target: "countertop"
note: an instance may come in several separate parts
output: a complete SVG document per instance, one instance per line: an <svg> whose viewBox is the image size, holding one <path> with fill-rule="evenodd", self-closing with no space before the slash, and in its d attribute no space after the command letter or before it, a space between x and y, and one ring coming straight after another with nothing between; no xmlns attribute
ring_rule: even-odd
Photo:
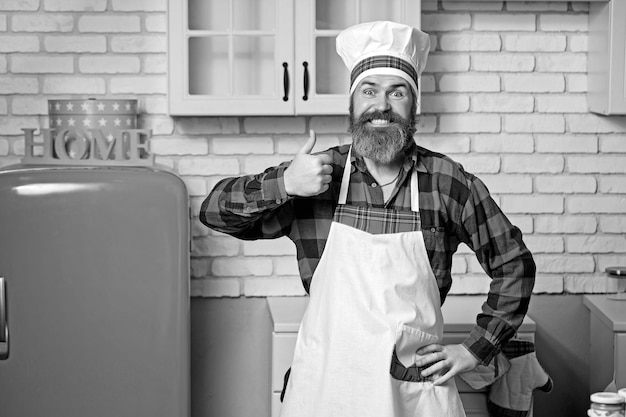
<svg viewBox="0 0 626 417"><path fill-rule="evenodd" d="M600 295L585 295L583 299L584 305L588 307L592 313L596 314L598 318L614 332L626 332L626 301L614 300L608 298L609 294L604 294Z"/></svg>

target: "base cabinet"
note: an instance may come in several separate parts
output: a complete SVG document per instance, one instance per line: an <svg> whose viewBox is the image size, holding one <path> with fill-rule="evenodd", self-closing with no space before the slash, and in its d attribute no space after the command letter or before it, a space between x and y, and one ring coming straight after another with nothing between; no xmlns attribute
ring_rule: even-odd
<svg viewBox="0 0 626 417"><path fill-rule="evenodd" d="M272 346L271 403L271 417L279 417L281 404L280 397L283 387L285 374L291 365L300 323L308 302L308 297L272 297L267 299L273 323ZM474 324L475 317L481 310L481 306L486 296L448 296L442 309L444 318L444 344L450 344L461 343L469 334ZM457 377L456 382L465 411L468 417L488 417L487 408L487 394L485 390L475 390ZM534 342L535 323L527 317L518 331L517 338Z"/></svg>
<svg viewBox="0 0 626 417"><path fill-rule="evenodd" d="M589 349L590 365L590 392L596 392L626 388L626 301L613 299L612 295L585 295L582 302L590 311L590 345Z"/></svg>

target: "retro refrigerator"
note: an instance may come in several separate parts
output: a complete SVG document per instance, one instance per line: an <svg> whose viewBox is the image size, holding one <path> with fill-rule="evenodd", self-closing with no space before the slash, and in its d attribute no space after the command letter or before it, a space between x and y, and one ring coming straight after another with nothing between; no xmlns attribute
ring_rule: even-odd
<svg viewBox="0 0 626 417"><path fill-rule="evenodd" d="M189 207L186 188L180 178L166 170L150 167L27 166L18 165L0 170L0 417L186 417L190 415L189 364Z"/></svg>

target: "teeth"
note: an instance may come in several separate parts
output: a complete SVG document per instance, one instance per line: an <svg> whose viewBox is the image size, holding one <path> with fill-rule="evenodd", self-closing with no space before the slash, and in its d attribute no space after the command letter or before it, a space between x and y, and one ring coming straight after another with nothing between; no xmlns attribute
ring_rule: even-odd
<svg viewBox="0 0 626 417"><path fill-rule="evenodd" d="M381 119L375 119L371 120L371 123L375 125L387 125L389 122L387 120Z"/></svg>

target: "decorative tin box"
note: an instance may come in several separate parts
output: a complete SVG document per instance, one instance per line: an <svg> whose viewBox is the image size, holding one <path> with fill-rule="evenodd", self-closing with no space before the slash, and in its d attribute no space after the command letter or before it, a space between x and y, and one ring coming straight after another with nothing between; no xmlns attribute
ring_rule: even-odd
<svg viewBox="0 0 626 417"><path fill-rule="evenodd" d="M104 137L111 135L115 136L115 131L122 129L135 129L137 124L137 100L127 99L88 99L84 100L73 99L69 100L48 100L49 122L50 129L80 129L84 130L95 129L99 129Z"/></svg>

